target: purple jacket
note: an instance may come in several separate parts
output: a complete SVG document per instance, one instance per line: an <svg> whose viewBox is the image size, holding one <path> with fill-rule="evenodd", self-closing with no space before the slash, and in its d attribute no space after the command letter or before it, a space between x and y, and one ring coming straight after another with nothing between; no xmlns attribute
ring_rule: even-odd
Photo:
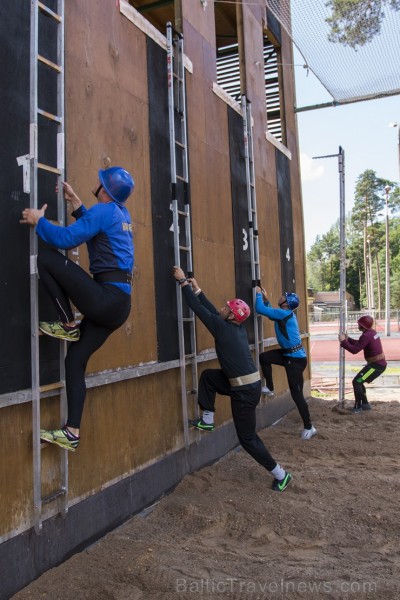
<svg viewBox="0 0 400 600"><path fill-rule="evenodd" d="M371 330L364 331L358 340L349 337L341 342L340 345L351 353L356 354L362 350L364 351L364 358L367 360L383 353L382 344L379 336L375 330L371 329ZM387 364L386 359L372 361L382 366L386 366Z"/></svg>

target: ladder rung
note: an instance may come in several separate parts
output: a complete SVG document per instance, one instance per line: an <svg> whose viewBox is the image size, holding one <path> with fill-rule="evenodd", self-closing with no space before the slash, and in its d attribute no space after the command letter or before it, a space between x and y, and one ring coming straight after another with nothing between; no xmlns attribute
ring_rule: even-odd
<svg viewBox="0 0 400 600"><path fill-rule="evenodd" d="M55 19L57 22L61 23L62 19L60 15L59 15L53 11L48 7L43 4L42 2L38 2L38 8L43 12Z"/></svg>
<svg viewBox="0 0 400 600"><path fill-rule="evenodd" d="M182 216L186 217L188 216L188 212L187 214L186 212L181 210L177 210L177 213Z"/></svg>
<svg viewBox="0 0 400 600"><path fill-rule="evenodd" d="M180 246L179 245L179 249L183 251L190 252L190 247Z"/></svg>
<svg viewBox="0 0 400 600"><path fill-rule="evenodd" d="M38 61L48 66L59 73L61 73L62 69L60 66L46 58L41 55L38 55Z"/></svg>
<svg viewBox="0 0 400 600"><path fill-rule="evenodd" d="M46 165L42 163L38 163L37 165L39 169L41 169L50 172L60 175L61 175L61 170L57 168L47 165Z"/></svg>
<svg viewBox="0 0 400 600"><path fill-rule="evenodd" d="M185 359L191 359L196 357L196 354L194 353L190 353L192 354L187 354L185 355Z"/></svg>
<svg viewBox="0 0 400 600"><path fill-rule="evenodd" d="M57 490L51 494L42 498L42 503L45 504L49 503L53 501L62 496L65 496L66 494L66 490L62 488L59 490Z"/></svg>
<svg viewBox="0 0 400 600"><path fill-rule="evenodd" d="M185 317L181 320L184 322L194 322L194 317Z"/></svg>
<svg viewBox="0 0 400 600"><path fill-rule="evenodd" d="M38 108L37 113L45 117L50 120L58 122L58 123L62 123L62 119L59 117L53 114L48 112Z"/></svg>
<svg viewBox="0 0 400 600"><path fill-rule="evenodd" d="M179 82L183 83L183 78L178 75L175 73L173 73L174 78L178 80Z"/></svg>
<svg viewBox="0 0 400 600"><path fill-rule="evenodd" d="M47 384L39 387L40 392L45 392L50 391L56 389L62 389L64 386L63 382L54 382L56 383Z"/></svg>
<svg viewBox="0 0 400 600"><path fill-rule="evenodd" d="M176 179L181 180L179 181L187 182L187 179L182 176L178 175L176 175Z"/></svg>
<svg viewBox="0 0 400 600"><path fill-rule="evenodd" d="M184 149L186 149L186 145L179 141L175 140L175 144L181 148Z"/></svg>
<svg viewBox="0 0 400 600"><path fill-rule="evenodd" d="M197 389L187 389L186 392L187 395L193 395L197 394Z"/></svg>

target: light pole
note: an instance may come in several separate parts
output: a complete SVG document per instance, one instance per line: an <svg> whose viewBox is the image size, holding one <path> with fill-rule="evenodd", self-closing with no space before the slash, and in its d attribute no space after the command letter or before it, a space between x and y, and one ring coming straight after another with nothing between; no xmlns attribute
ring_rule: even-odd
<svg viewBox="0 0 400 600"><path fill-rule="evenodd" d="M389 241L389 214L388 199L391 188L390 186L385 186L386 200L386 269L385 302L385 306L386 328L385 327L386 336L391 336L390 325L390 264Z"/></svg>
<svg viewBox="0 0 400 600"><path fill-rule="evenodd" d="M339 183L340 201L340 255L340 287L339 294L340 298L339 329L339 334L346 334L347 324L346 284L346 251L345 208L345 154L343 149L340 145L338 154L319 156L313 157L313 159L322 159L334 157L338 158ZM345 398L345 353L344 348L340 347L339 352L339 404L344 408Z"/></svg>
<svg viewBox="0 0 400 600"><path fill-rule="evenodd" d="M399 177L399 181L400 179L400 123L398 122L391 122L393 123L389 123L389 127L397 127L398 133L398 159Z"/></svg>

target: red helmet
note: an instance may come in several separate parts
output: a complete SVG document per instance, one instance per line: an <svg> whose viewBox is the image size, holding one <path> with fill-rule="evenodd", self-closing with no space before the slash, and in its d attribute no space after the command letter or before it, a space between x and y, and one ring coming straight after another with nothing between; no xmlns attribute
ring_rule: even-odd
<svg viewBox="0 0 400 600"><path fill-rule="evenodd" d="M357 321L359 326L367 330L373 329L372 328L374 323L374 319L369 315L365 315L361 317Z"/></svg>
<svg viewBox="0 0 400 600"><path fill-rule="evenodd" d="M239 299L227 300L227 304L231 311L235 316L235 320L239 322L243 322L250 316L251 312L249 307L243 300Z"/></svg>

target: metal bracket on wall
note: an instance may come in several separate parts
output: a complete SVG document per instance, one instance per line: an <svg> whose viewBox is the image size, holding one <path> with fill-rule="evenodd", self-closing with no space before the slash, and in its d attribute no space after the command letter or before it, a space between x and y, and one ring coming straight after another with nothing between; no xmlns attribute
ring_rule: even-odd
<svg viewBox="0 0 400 600"><path fill-rule="evenodd" d="M18 166L22 166L23 170L23 192L29 194L30 194L30 155L26 154L16 158Z"/></svg>

